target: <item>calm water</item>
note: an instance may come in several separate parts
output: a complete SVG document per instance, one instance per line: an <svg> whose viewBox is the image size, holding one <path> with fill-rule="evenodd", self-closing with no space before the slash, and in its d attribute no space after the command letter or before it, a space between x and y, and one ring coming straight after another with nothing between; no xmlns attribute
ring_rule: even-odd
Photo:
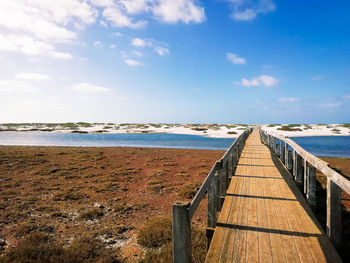
<svg viewBox="0 0 350 263"><path fill-rule="evenodd" d="M82 146L105 147L150 147L173 148L209 149L218 150L225 150L233 143L234 139L224 138L211 138L202 136L192 135L166 134L83 134L61 133L39 132L0 132L0 145L17 145L52 146Z"/></svg>
<svg viewBox="0 0 350 263"><path fill-rule="evenodd" d="M26 145L49 146L83 146L106 147L149 147L172 148L212 149L219 150L225 150L233 143L234 139L222 138L212 138L194 135L166 134L81 134L61 133L39 132L0 132L0 145ZM298 137L290 138L302 147L313 154L319 156L350 157L350 136L316 136L312 137Z"/></svg>
<svg viewBox="0 0 350 263"><path fill-rule="evenodd" d="M317 156L345 157L350 157L350 136L313 136L311 137L298 137L290 138L306 150L313 154Z"/></svg>

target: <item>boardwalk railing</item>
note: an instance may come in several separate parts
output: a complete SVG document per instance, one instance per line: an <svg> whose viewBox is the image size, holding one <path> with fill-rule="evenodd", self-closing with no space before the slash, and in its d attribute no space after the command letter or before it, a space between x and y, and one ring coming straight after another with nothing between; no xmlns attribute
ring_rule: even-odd
<svg viewBox="0 0 350 263"><path fill-rule="evenodd" d="M207 230L208 246L209 246L217 220L217 212L220 211L232 176L236 168L238 161L248 135L252 132L252 128L247 128L235 141L220 160L216 162L207 176L200 188L191 202L175 202L173 206L173 217L172 222L173 230L173 258L175 263L189 263L191 260L191 220L200 203L208 192L208 226Z"/></svg>
<svg viewBox="0 0 350 263"><path fill-rule="evenodd" d="M316 157L302 148L293 141L277 134L260 129L261 137L263 141L280 159L285 165L299 186L303 186L303 191L310 206L315 212L316 208L316 169L318 170L327 177L327 234L333 244L336 248L340 248L342 233L341 212L341 189L350 195L350 181L334 170L324 161Z"/></svg>

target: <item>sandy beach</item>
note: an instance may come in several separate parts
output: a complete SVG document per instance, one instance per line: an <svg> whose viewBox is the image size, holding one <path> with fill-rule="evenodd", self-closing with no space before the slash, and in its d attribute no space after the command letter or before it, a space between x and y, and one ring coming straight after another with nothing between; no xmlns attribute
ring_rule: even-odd
<svg viewBox="0 0 350 263"><path fill-rule="evenodd" d="M14 131L21 132L36 131L64 133L109 133L113 134L126 133L160 133L179 134L198 135L216 138L236 138L252 125L240 124L154 124L150 123L146 124L136 124L130 123L126 124L110 123L94 123L78 122L76 123L41 123L7 124L0 124L0 131ZM274 132L287 137L314 136L350 136L350 126L346 124L270 124L268 125L259 125L265 130Z"/></svg>

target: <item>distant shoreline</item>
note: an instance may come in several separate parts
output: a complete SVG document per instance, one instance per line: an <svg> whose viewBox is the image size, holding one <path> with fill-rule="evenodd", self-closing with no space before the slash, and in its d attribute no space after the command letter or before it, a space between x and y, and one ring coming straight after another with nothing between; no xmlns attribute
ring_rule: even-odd
<svg viewBox="0 0 350 263"><path fill-rule="evenodd" d="M0 132L41 132L64 133L80 133L113 134L136 133L158 133L177 134L198 135L215 138L236 138L252 125L238 124L128 124L106 123L91 123L79 122L77 123L39 123L7 124L0 124ZM262 129L287 137L322 136L350 136L350 128L349 124L315 124L311 125L303 124L270 124L268 125L261 125Z"/></svg>

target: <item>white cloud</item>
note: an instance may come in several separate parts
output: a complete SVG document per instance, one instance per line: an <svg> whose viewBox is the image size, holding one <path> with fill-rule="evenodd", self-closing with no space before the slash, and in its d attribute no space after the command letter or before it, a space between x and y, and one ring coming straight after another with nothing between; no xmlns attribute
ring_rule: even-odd
<svg viewBox="0 0 350 263"><path fill-rule="evenodd" d="M133 22L132 18L131 18L124 14L122 10L117 6L112 6L104 9L103 14L103 15L107 20L111 22L113 26L118 27L127 27L136 29L137 28L141 28L146 26L148 21L142 20L135 22Z"/></svg>
<svg viewBox="0 0 350 263"><path fill-rule="evenodd" d="M265 75L261 75L258 77L254 78L251 80L246 79L244 78L240 81L239 82L235 82L236 85L246 86L247 87L258 86L262 86L269 87L277 85L280 81L277 79L271 76Z"/></svg>
<svg viewBox="0 0 350 263"><path fill-rule="evenodd" d="M118 37L122 37L124 35L122 33L118 32L114 32L113 35Z"/></svg>
<svg viewBox="0 0 350 263"><path fill-rule="evenodd" d="M169 49L168 48L160 47L155 47L154 49L156 53L160 56L163 56L170 53Z"/></svg>
<svg viewBox="0 0 350 263"><path fill-rule="evenodd" d="M204 8L195 3L198 1L190 0L158 0L156 5L152 9L153 13L158 20L168 23L173 23L182 22L187 24L192 22L197 23L201 23L206 19L205 14Z"/></svg>
<svg viewBox="0 0 350 263"><path fill-rule="evenodd" d="M0 0L0 25L18 34L28 34L44 42L68 42L77 39L76 33L66 28L68 24L78 25L81 24L89 24L95 22L96 12L91 6L84 1L74 0L62 0L58 1L54 0L30 0L32 1L24 0Z"/></svg>
<svg viewBox="0 0 350 263"><path fill-rule="evenodd" d="M155 1L153 0L120 0L121 4L125 7L126 11L130 14L137 14L147 12L151 9L151 4Z"/></svg>
<svg viewBox="0 0 350 263"><path fill-rule="evenodd" d="M142 63L136 60L125 58L124 61L127 65L132 66L139 66L143 65Z"/></svg>
<svg viewBox="0 0 350 263"><path fill-rule="evenodd" d="M103 93L111 91L109 90L111 89L102 86L94 85L96 84L86 83L79 83L74 85L70 88L76 91L87 93Z"/></svg>
<svg viewBox="0 0 350 263"><path fill-rule="evenodd" d="M338 102L336 103L328 103L320 104L319 106L322 108L338 108L342 106L342 103Z"/></svg>
<svg viewBox="0 0 350 263"><path fill-rule="evenodd" d="M110 47L112 49L116 48L116 45L115 44L111 44Z"/></svg>
<svg viewBox="0 0 350 263"><path fill-rule="evenodd" d="M41 41L37 40L25 35L4 35L0 34L0 51L7 51L21 53L30 56L46 56L51 58L62 59L71 59L72 55L68 53L61 52L57 52L54 46Z"/></svg>
<svg viewBox="0 0 350 263"><path fill-rule="evenodd" d="M301 99L294 97L281 97L283 98L278 98L277 101L279 102L294 103L299 101Z"/></svg>
<svg viewBox="0 0 350 263"><path fill-rule="evenodd" d="M143 53L139 51L135 50L132 51L135 56L139 57L143 57Z"/></svg>
<svg viewBox="0 0 350 263"><path fill-rule="evenodd" d="M259 14L267 14L274 11L276 8L275 4L274 4L273 0L255 0L251 1L233 0L225 0L231 4L233 10L231 16L234 20L241 21L251 21L255 19Z"/></svg>
<svg viewBox="0 0 350 263"><path fill-rule="evenodd" d="M153 45L151 41L146 40L139 38L134 38L132 42L131 43L133 46L138 47L144 47L149 46L149 47Z"/></svg>
<svg viewBox="0 0 350 263"><path fill-rule="evenodd" d="M11 92L30 93L36 93L39 91L29 83L26 82L21 80L0 80L0 92Z"/></svg>
<svg viewBox="0 0 350 263"><path fill-rule="evenodd" d="M347 95L344 95L340 98L348 100L350 99L350 95L346 94Z"/></svg>
<svg viewBox="0 0 350 263"><path fill-rule="evenodd" d="M103 45L101 41L94 41L93 44L95 47L102 47Z"/></svg>
<svg viewBox="0 0 350 263"><path fill-rule="evenodd" d="M247 63L245 58L241 57L240 57L236 54L235 54L228 52L226 56L227 56L227 60L234 64L245 64Z"/></svg>
<svg viewBox="0 0 350 263"><path fill-rule="evenodd" d="M51 77L45 74L35 73L19 73L15 75L15 78L19 80L35 81L48 80L51 78Z"/></svg>
<svg viewBox="0 0 350 263"><path fill-rule="evenodd" d="M106 28L108 27L107 23L102 20L100 21L100 25Z"/></svg>

